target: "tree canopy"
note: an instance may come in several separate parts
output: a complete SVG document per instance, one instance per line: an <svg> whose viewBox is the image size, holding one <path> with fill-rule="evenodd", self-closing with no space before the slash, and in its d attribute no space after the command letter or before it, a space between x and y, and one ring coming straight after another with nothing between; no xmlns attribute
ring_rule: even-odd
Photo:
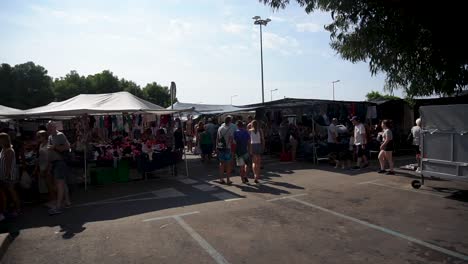
<svg viewBox="0 0 468 264"><path fill-rule="evenodd" d="M170 106L170 91L168 87L160 85L155 82L147 84L143 89L134 82L123 78L120 79L110 71L106 70L92 75L84 76L73 70L65 76L52 80L45 68L32 62L23 63L12 67L8 64L1 64L0 69L0 105L23 109L45 105L53 101L62 101L80 94L88 94L109 93L122 91L126 91L136 96L161 106L166 107Z"/></svg>
<svg viewBox="0 0 468 264"><path fill-rule="evenodd" d="M468 82L468 52L463 41L466 30L464 1L457 1L435 4L425 1L383 0L296 0L309 13L318 10L330 12L334 22L324 27L331 35L331 47L339 53L343 58L352 62L364 61L368 62L372 75L383 71L386 75L386 89L390 91L394 89L403 89L408 96L451 95L456 94L467 88ZM284 8L289 4L290 0L259 0L275 9Z"/></svg>
<svg viewBox="0 0 468 264"><path fill-rule="evenodd" d="M401 99L401 98L396 96L384 94L379 93L381 92L376 91L372 91L366 94L367 101L385 100L390 100Z"/></svg>

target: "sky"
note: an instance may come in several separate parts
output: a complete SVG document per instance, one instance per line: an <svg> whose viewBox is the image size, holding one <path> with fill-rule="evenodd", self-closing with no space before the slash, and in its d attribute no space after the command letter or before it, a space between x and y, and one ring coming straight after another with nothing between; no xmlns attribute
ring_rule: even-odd
<svg viewBox="0 0 468 264"><path fill-rule="evenodd" d="M168 87L173 80L177 85L177 96L180 102L215 104L229 104L231 100L236 105L261 102L260 35L258 26L253 25L252 17L258 15L272 20L263 30L264 83L265 101L271 100L271 90L279 89L273 93L273 99L287 98L305 98L332 99L332 81L340 80L335 86L335 100L364 100L367 91L383 91L385 75L372 76L366 63L352 63L341 58L330 46L330 34L323 29L331 20L329 13L317 12L308 15L294 0L286 9L274 10L256 0L155 0L144 1L92 0L68 1L64 0L34 1L17 0L13 1L0 0L0 63L16 64L32 61L46 68L50 76L56 78L66 76L72 69L83 75L94 74L108 69L119 77L134 81L141 86L154 81Z"/></svg>

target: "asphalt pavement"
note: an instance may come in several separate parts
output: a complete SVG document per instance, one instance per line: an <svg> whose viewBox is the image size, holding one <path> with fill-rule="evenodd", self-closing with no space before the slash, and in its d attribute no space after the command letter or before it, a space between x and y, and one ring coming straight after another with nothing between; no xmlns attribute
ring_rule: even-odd
<svg viewBox="0 0 468 264"><path fill-rule="evenodd" d="M57 263L100 263L104 264L135 263L412 263L468 263L468 198L463 191L468 189L468 184L448 181L430 180L419 190L413 190L410 184L414 177L410 172L401 172L395 176L376 174L373 169L354 171L335 169L325 164L315 165L307 162L281 163L272 158L267 159L260 185L242 184L239 177L234 177L232 186L218 184L216 163L204 164L191 156L189 163L189 176L170 177L157 180L139 181L92 188L87 192L80 190L73 194L74 206L61 215L48 217L46 208L37 207L29 208L9 229L18 232L0 263L52 264Z"/></svg>

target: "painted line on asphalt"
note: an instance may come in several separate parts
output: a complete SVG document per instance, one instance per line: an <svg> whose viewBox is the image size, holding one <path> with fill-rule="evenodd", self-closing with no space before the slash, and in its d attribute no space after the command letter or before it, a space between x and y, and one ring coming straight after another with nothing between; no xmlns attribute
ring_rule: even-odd
<svg viewBox="0 0 468 264"><path fill-rule="evenodd" d="M229 199L226 199L223 201L228 202L236 201L244 199L245 198L233 198Z"/></svg>
<svg viewBox="0 0 468 264"><path fill-rule="evenodd" d="M280 200L292 198L297 197L304 196L308 194L294 194L296 195L292 195L276 198L275 198L267 200L267 202L270 202Z"/></svg>
<svg viewBox="0 0 468 264"><path fill-rule="evenodd" d="M150 200L154 200L163 199L159 197L148 197L150 198L145 198L131 199L125 200L109 201L95 202L73 205L72 208L83 207L88 206L99 205L112 204L129 202L144 201Z"/></svg>
<svg viewBox="0 0 468 264"><path fill-rule="evenodd" d="M178 223L181 227L183 227L186 232L190 234L190 235L207 253L214 259L216 263L221 264L228 264L229 262L214 248L200 235L189 225L179 216L174 216L176 217L173 217Z"/></svg>
<svg viewBox="0 0 468 264"><path fill-rule="evenodd" d="M158 191L156 190L150 190L152 191L148 191L134 194L122 196L106 199L98 201L96 202L106 202L120 199L132 197L146 194L150 194L155 191Z"/></svg>
<svg viewBox="0 0 468 264"><path fill-rule="evenodd" d="M363 184L367 184L379 181L381 179L375 179L377 180L368 181L357 183L359 185Z"/></svg>
<svg viewBox="0 0 468 264"><path fill-rule="evenodd" d="M431 244L410 236L405 235L396 231L370 223L366 221L360 220L356 218L336 212L332 210L307 202L292 197L288 199L304 205L333 215L368 227L377 230L411 242L445 254L468 262L468 256L454 251L450 250Z"/></svg>
<svg viewBox="0 0 468 264"><path fill-rule="evenodd" d="M415 193L429 195L438 197L443 198L445 197L445 195L441 195L427 192L414 190L410 189L407 189L394 186L383 184L381 183L371 182L367 184L369 184L383 187L395 189L399 190L412 192Z"/></svg>
<svg viewBox="0 0 468 264"><path fill-rule="evenodd" d="M172 215L159 217L147 219L143 220L143 222L156 221L164 219L172 218L176 217L180 217L190 215L201 213L198 211L194 211L192 212L191 212L179 214Z"/></svg>

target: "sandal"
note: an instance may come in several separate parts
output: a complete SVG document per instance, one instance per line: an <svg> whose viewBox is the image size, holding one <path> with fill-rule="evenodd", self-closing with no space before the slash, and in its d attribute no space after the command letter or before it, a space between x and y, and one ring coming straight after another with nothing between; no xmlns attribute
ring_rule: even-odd
<svg viewBox="0 0 468 264"><path fill-rule="evenodd" d="M223 180L220 180L219 183L221 184L225 184L227 183Z"/></svg>
<svg viewBox="0 0 468 264"><path fill-rule="evenodd" d="M232 183L232 181L228 181L227 184L227 185L231 185Z"/></svg>

